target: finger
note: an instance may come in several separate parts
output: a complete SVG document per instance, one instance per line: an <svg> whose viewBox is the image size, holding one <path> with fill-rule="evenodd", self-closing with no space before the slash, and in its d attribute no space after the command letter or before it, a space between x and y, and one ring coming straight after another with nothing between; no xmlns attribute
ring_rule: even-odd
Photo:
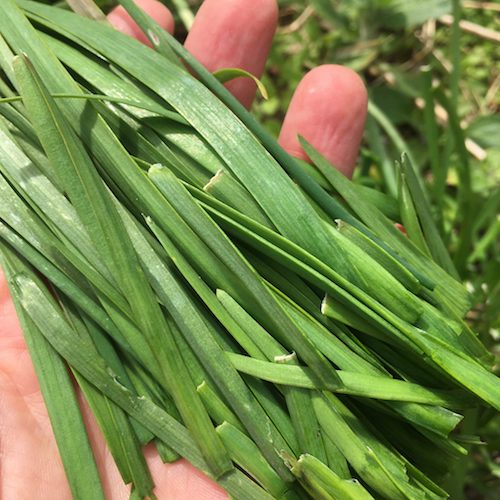
<svg viewBox="0 0 500 500"><path fill-rule="evenodd" d="M40 427L34 418L28 404L12 389L12 381L6 377L0 371L0 439L1 447L0 498L7 499L36 499L49 498L53 500L67 500L71 498L69 487L65 478L64 469L60 460L54 436Z"/></svg>
<svg viewBox="0 0 500 500"><path fill-rule="evenodd" d="M145 35L122 6L118 6L109 13L107 17L110 23L118 30L148 45L151 45L149 41ZM139 6L159 24L164 29L170 33L174 32L174 20L170 10L157 0L135 0L135 3Z"/></svg>
<svg viewBox="0 0 500 500"><path fill-rule="evenodd" d="M277 24L278 12L276 0L255 0L251 2L247 0L205 0L198 12L191 30L185 42L185 47L201 62L211 71L223 68L235 67L246 70L259 78L262 74ZM245 107L250 107L255 95L256 90L255 83L247 78L237 78L226 85Z"/></svg>
<svg viewBox="0 0 500 500"><path fill-rule="evenodd" d="M155 486L154 491L157 498L162 499L189 500L193 499L202 500L227 500L227 495L222 488L185 460L164 464L160 458L153 444L147 444L144 449L145 458ZM130 497L130 485L125 485L121 477L113 457L105 442L104 437L88 404L80 392L80 405L92 447L100 473L105 494L105 498L111 500L119 500Z"/></svg>
<svg viewBox="0 0 500 500"><path fill-rule="evenodd" d="M12 387L17 394L24 398L33 396L41 400L41 396L38 396L40 390L34 369L17 317L14 305L10 297L7 283L2 270L0 268L0 374L2 374L12 381Z"/></svg>
<svg viewBox="0 0 500 500"><path fill-rule="evenodd" d="M145 454L155 485L155 493L158 498L169 498L177 500L189 500L193 499L202 500L225 500L229 497L220 486L219 486L185 460L180 460L171 464L163 464L158 454L150 444L145 448Z"/></svg>
<svg viewBox="0 0 500 500"><path fill-rule="evenodd" d="M279 138L280 144L291 154L299 158L308 160L299 143L297 135L302 135L341 171L347 176L351 178L357 158L367 113L367 94L366 89L360 77L350 69L336 65L324 65L311 70L301 81L294 94L285 118Z"/></svg>

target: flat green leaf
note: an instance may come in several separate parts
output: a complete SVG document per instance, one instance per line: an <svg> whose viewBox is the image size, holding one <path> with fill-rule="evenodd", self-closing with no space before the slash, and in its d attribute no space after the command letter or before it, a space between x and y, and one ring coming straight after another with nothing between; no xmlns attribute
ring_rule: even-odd
<svg viewBox="0 0 500 500"><path fill-rule="evenodd" d="M377 376L345 371L337 371L344 386L334 392L341 394L350 394L355 396L386 400L415 402L432 405L459 406L470 404L471 400L458 393L438 391L400 380ZM249 357L231 353L226 353L230 360L238 371L278 384L295 386L310 389L324 389L316 386L314 381L310 376L310 370L305 367L266 362Z"/></svg>
<svg viewBox="0 0 500 500"><path fill-rule="evenodd" d="M421 335L421 341L422 347L426 348L428 355L438 364L454 377L455 380L472 393L482 399L494 408L500 411L500 379L481 365L474 359L453 350L438 340L426 335Z"/></svg>
<svg viewBox="0 0 500 500"><path fill-rule="evenodd" d="M223 170L219 170L203 188L203 190L223 202L245 214L254 220L268 227L273 227L273 224L256 203L249 192L229 174Z"/></svg>
<svg viewBox="0 0 500 500"><path fill-rule="evenodd" d="M455 268L433 220L431 207L428 198L425 194L418 180L414 167L404 154L401 159L400 167L405 175L406 184L414 206L425 238L426 244L434 260L454 278L459 278Z"/></svg>
<svg viewBox="0 0 500 500"><path fill-rule="evenodd" d="M430 257L431 257L430 251L424 238L418 217L416 212L416 208L407 184L406 175L401 167L399 171L398 194L401 218L401 221L408 237L422 253Z"/></svg>
<svg viewBox="0 0 500 500"><path fill-rule="evenodd" d="M104 499L104 493L73 385L64 361L43 335L40 328L44 329L46 325L37 325L22 307L22 292L16 285L16 276L20 273L29 273L33 280L36 279L31 271L13 252L2 245L0 257L8 280L11 293L40 386L71 491L75 498L93 500ZM45 291L44 300L54 302L49 292Z"/></svg>
<svg viewBox="0 0 500 500"><path fill-rule="evenodd" d="M339 219L337 223L338 230L378 262L396 278L408 290L418 295L421 290L421 285L415 276L410 272L398 261L391 255L355 227Z"/></svg>
<svg viewBox="0 0 500 500"><path fill-rule="evenodd" d="M213 420L220 425L224 422L231 424L235 428L244 433L245 430L237 416L232 411L209 385L205 380L197 388L198 393L199 393Z"/></svg>
<svg viewBox="0 0 500 500"><path fill-rule="evenodd" d="M152 496L154 485L137 436L126 413L105 396L78 373L73 371L75 377L81 390L95 417L119 471L125 484L132 483L134 489L141 498ZM73 308L66 305L64 309L67 321L81 337L92 339L88 346L94 345L94 340L86 326ZM113 346L109 346L105 352L100 351L107 363L111 365L106 358L109 354L109 349ZM113 366L115 369L117 359L115 354ZM96 345L96 355L98 347L102 342ZM124 372L123 367L120 372Z"/></svg>
<svg viewBox="0 0 500 500"><path fill-rule="evenodd" d="M276 473L269 465L253 441L227 421L217 427L217 432L223 441L229 452L233 460L248 474L256 479L269 493L275 497L281 497L289 487Z"/></svg>
<svg viewBox="0 0 500 500"><path fill-rule="evenodd" d="M305 487L315 499L330 500L332 497L340 500L368 500L373 498L358 480L352 479L345 480L340 477L333 471L315 457L308 454L300 456L291 469Z"/></svg>

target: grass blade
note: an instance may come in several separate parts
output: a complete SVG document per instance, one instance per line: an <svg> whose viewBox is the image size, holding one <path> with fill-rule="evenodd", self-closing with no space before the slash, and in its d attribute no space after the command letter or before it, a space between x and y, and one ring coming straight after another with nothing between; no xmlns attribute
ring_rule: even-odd
<svg viewBox="0 0 500 500"><path fill-rule="evenodd" d="M125 9L127 11L150 41L154 49L164 56L172 63L181 66L180 62L166 40L166 31L158 25L146 12L135 4L133 0L118 0L119 2Z"/></svg>
<svg viewBox="0 0 500 500"><path fill-rule="evenodd" d="M394 248L390 252L394 257L398 255L410 263L413 268L417 270L419 274L414 273L421 283L426 285L433 282L431 288L436 299L450 307L459 315L464 315L470 306L469 298L465 288L445 271L421 254L413 249L411 243L380 212L372 206L365 204L363 199L359 198L351 188L347 179L333 169L327 160L323 157L307 142L302 139L300 140L308 155L352 208L369 227L375 231L378 237L384 240L385 244L379 240L375 242L387 250L387 244Z"/></svg>
<svg viewBox="0 0 500 500"><path fill-rule="evenodd" d="M16 276L20 273L29 273L35 279L30 269L18 259L14 253L2 245L1 249L2 257L2 266L6 273L16 310L40 385L60 454L72 494L76 498L92 500L104 499L104 494L91 447L89 442L72 382L65 363L45 338L39 328L46 328L35 323L22 307L22 293L15 285ZM43 300L53 300L47 291Z"/></svg>
<svg viewBox="0 0 500 500"><path fill-rule="evenodd" d="M408 187L405 171L400 166L399 173L398 194L401 218L402 223L409 238L422 253L429 257L431 256L430 251L424 238L416 212L416 208Z"/></svg>
<svg viewBox="0 0 500 500"><path fill-rule="evenodd" d="M141 445L128 417L124 411L116 405L76 372L73 373L96 419L119 471L125 484L132 483L133 488L141 498L151 497L154 485L142 451ZM76 311L65 305L64 310L68 322L80 336L91 339L89 331ZM116 367L116 363L110 364L103 351L99 352L110 366ZM123 383L123 378L119 376L119 380ZM113 360L117 361L116 353ZM117 374L125 371L121 369ZM89 345L94 343L93 338ZM105 354L110 354L108 349ZM150 433L149 438L153 437Z"/></svg>
<svg viewBox="0 0 500 500"><path fill-rule="evenodd" d="M233 460L248 474L253 477L275 497L280 498L290 486L282 480L270 466L252 440L239 430L228 422L224 422L216 428L217 432L227 448Z"/></svg>
<svg viewBox="0 0 500 500"><path fill-rule="evenodd" d="M326 384L335 384L335 376L329 364L323 357L296 328L279 307L264 287L255 272L243 258L220 229L211 221L205 212L198 206L178 180L165 169L154 168L150 170L149 175L170 202L175 205L179 213L186 219L193 230L199 232L206 243L219 258L224 258L229 268L244 284L247 291L250 308L264 325L269 325L270 329L278 334L280 338L288 340L298 354ZM242 294L236 292L237 296Z"/></svg>
<svg viewBox="0 0 500 500"><path fill-rule="evenodd" d="M314 398L314 407L321 425L334 441L363 481L375 490L384 496L392 498L404 498L413 499L424 498L424 494L417 488L411 485L403 460L372 435L346 406L331 394Z"/></svg>
<svg viewBox="0 0 500 500"><path fill-rule="evenodd" d="M130 221L126 224L131 236L144 262L160 300L165 304L177 325L209 374L223 390L226 398L250 434L262 448L267 459L284 472L284 467L277 460L273 460L275 446L279 449L286 446L277 433L273 433L273 441L269 443L269 435L263 436L262 429L268 429L272 432L272 424L267 418L253 399L237 373L226 359L223 351L213 338L197 309L172 273L161 261L152 249L148 247L144 239ZM168 244L169 254L179 266L179 259L177 255L172 255L172 246L164 237L160 242Z"/></svg>
<svg viewBox="0 0 500 500"><path fill-rule="evenodd" d="M299 480L315 499L322 500L329 500L333 498L341 500L369 500L373 498L363 486L356 480L344 480L315 457L308 454L300 456L298 460L292 466L291 471Z"/></svg>
<svg viewBox="0 0 500 500"><path fill-rule="evenodd" d="M405 175L406 182L424 234L425 240L434 260L454 278L458 279L459 277L448 252L434 223L431 208L428 199L423 190L421 185L418 181L417 174L413 166L405 155L402 155L400 167Z"/></svg>
<svg viewBox="0 0 500 500"><path fill-rule="evenodd" d="M472 403L472 399L457 391L453 392L437 391L404 381L384 377L344 371L337 371L344 385L334 392L341 394L350 394L355 396L386 400L413 402L432 405L441 405L458 407ZM232 353L226 353L232 363L238 371L278 384L288 385L310 389L324 389L315 385L314 381L310 376L310 370L301 366L286 365L278 363L272 363Z"/></svg>

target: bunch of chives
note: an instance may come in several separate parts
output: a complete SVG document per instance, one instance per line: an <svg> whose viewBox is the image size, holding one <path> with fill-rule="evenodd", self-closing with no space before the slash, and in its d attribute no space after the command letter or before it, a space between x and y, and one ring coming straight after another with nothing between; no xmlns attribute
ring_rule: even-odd
<svg viewBox="0 0 500 500"><path fill-rule="evenodd" d="M153 42L154 51L96 21L27 0L4 0L0 31L0 66L3 72L0 108L0 255L47 406L66 473L75 499L104 497L68 370L72 372L95 416L123 478L136 498L152 498L154 486L141 447L152 441L165 463L184 457L220 483L235 498L410 499L445 498L444 480L466 451L458 427L465 411L484 405L500 409L500 382L491 372L491 356L463 319L469 308L468 295L433 224L417 174L404 156L401 160L398 198L360 196L360 187L343 177L307 141L301 141L315 167L305 166L288 156L216 79L128 0L120 1ZM408 238L394 227L394 217L404 223Z"/></svg>

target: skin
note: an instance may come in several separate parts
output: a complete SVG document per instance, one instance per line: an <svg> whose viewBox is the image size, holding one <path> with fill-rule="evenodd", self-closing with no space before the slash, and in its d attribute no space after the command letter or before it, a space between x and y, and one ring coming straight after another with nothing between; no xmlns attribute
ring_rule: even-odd
<svg viewBox="0 0 500 500"><path fill-rule="evenodd" d="M67 499L71 497L36 377L16 316L3 274L0 269L0 497L6 500ZM364 126L367 109L367 94L361 79L350 70L336 65L324 65L311 70L298 85L283 124L279 139L282 146L295 156L306 158L297 140L297 134L303 135L347 176L352 175ZM186 48L211 70L227 67L239 67L261 77L276 27L278 12L276 0L205 0L186 40ZM145 453L156 485L155 493L159 499L180 500L188 499L213 500L227 498L226 494L209 479L185 461L164 465L151 447L146 447ZM120 500L128 498L129 488L123 484L98 428L85 403L81 404L107 498ZM136 0L138 4L166 30L173 33L174 25L172 14L156 0ZM145 42L144 36L122 8L118 7L109 14L109 20L118 29ZM249 79L238 79L228 83L228 87L245 106L250 107L255 95L255 84Z"/></svg>

